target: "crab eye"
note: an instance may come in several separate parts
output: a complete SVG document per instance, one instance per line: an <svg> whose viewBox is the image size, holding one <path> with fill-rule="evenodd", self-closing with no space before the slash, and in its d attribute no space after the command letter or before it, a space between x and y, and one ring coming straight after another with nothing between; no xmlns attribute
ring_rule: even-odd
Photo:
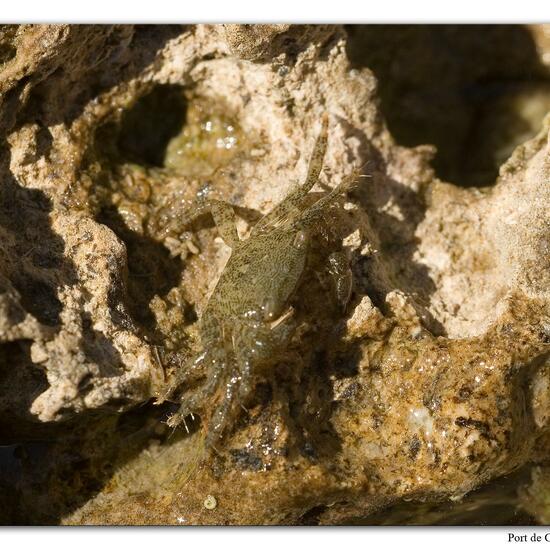
<svg viewBox="0 0 550 550"><path fill-rule="evenodd" d="M305 231L301 230L296 233L293 243L293 246L298 249L302 249L305 247L307 240L307 235Z"/></svg>

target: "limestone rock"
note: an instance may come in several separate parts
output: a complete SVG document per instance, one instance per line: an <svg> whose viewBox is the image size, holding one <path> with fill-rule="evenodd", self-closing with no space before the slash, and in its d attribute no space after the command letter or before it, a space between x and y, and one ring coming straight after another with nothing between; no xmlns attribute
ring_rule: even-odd
<svg viewBox="0 0 550 550"><path fill-rule="evenodd" d="M5 521L22 523L249 524L360 523L400 502L456 502L493 479L547 456L550 318L549 117L536 128L535 120L490 187L465 187L441 178L430 142L403 145L390 130L384 97L384 79L359 57L357 33L372 46L380 30L325 25L113 26L25 25L0 27L0 431L9 467L21 474L16 488L0 477ZM172 407L152 404L168 379L198 347L197 322L230 252L208 218L181 227L198 196L212 196L235 204L242 236L305 176L309 154L323 114L329 113L329 142L319 192L360 168L364 175L339 208L331 210L326 236L319 236L318 248L337 245L348 253L355 286L345 313L336 307L314 258L295 299L303 320L291 350L297 356L260 375L253 398L216 455L206 452L200 417L172 435L163 424ZM469 86L510 65L497 54L485 53L482 74L466 74ZM398 62L391 70L412 82L431 71ZM450 71L441 89L458 89L457 73ZM548 98L541 82L535 98L544 106ZM203 506L208 495L216 498L215 508ZM518 103L502 101L503 110ZM504 45L506 29L497 32ZM434 108L430 117L446 115Z"/></svg>

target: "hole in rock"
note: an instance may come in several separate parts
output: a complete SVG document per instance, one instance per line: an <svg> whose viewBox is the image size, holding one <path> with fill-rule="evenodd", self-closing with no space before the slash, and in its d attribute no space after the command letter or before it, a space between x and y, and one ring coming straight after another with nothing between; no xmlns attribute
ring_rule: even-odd
<svg viewBox="0 0 550 550"><path fill-rule="evenodd" d="M377 77L382 110L391 133L401 145L435 144L437 151L433 164L439 178L463 186L484 186L494 183L500 166L509 156L515 147L536 134L540 130L543 117L550 108L550 73L539 61L534 40L529 27L518 25L348 25L348 55L354 68L370 68Z"/></svg>
<svg viewBox="0 0 550 550"><path fill-rule="evenodd" d="M187 104L184 94L183 87L175 85L158 85L150 92L139 99L134 106L123 114L120 124L117 147L122 156L133 162L159 167L163 166L166 149L170 140L180 132L186 118Z"/></svg>

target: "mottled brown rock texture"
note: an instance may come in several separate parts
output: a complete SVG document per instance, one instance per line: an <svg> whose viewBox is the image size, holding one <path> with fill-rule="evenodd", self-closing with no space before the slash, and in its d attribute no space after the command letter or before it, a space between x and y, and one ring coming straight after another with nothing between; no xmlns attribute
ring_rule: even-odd
<svg viewBox="0 0 550 550"><path fill-rule="evenodd" d="M541 117L550 105L547 27L410 28L386 36L382 28L279 24L275 25L8 25L0 26L0 445L4 445L5 477L0 477L0 516L4 523L131 524L358 524L400 502L457 503L472 491L531 462L545 463L550 449L550 366L550 119ZM187 430L168 431L165 421L173 406L153 404L169 378L199 349L197 323L230 252L207 215L182 228L178 223L205 195L234 204L242 237L304 177L323 113L329 113L328 148L318 194L360 168L357 186L329 211L293 301L300 324L286 358L256 377L254 395L216 451L204 447L203 421L212 404L204 403ZM344 312L332 298L330 283L322 277L321 258L337 246L348 254L354 289ZM471 71L469 43L476 45L482 63ZM433 38L435 57L424 56L425 35ZM510 35L524 40L512 56L508 47ZM425 86L438 73L441 96ZM452 139L456 137L476 145L476 156ZM203 505L208 494L216 498L216 507ZM427 119L434 133L420 134Z"/></svg>

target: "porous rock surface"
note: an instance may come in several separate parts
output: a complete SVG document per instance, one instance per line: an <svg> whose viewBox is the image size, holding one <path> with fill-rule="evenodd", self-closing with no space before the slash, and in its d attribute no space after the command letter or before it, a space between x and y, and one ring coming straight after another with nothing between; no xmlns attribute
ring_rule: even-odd
<svg viewBox="0 0 550 550"><path fill-rule="evenodd" d="M432 167L433 145L399 146L386 125L373 72L351 64L347 33L342 27L277 25L109 26L24 25L0 29L0 388L0 429L4 444L23 448L14 459L22 475L1 502L7 522L174 524L355 523L394 503L456 501L485 483L547 455L550 414L548 355L550 348L550 119L546 119L535 136L515 148L492 187L462 187L440 180ZM281 365L257 385L257 395L216 454L204 449L200 418L187 432L168 433L164 421L169 410L152 404L167 379L197 346L197 321L229 253L208 219L186 232L171 230L199 193L207 192L238 206L242 236L305 175L308 158L324 112L329 113L329 142L322 185L333 186L358 167L366 177L330 212L332 233L327 241L347 250L354 278L352 297L343 314L328 296L330 289L310 268L295 300L307 304L296 360ZM203 506L208 494L216 497L216 508Z"/></svg>

